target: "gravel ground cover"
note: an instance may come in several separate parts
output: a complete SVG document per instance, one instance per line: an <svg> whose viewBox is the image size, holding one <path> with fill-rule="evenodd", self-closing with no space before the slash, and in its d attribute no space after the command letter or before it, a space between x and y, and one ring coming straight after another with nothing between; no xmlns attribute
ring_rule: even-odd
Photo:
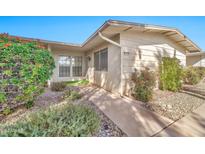
<svg viewBox="0 0 205 154"><path fill-rule="evenodd" d="M204 103L205 103L205 99L200 98L189 94L180 92L174 93L173 92L157 90L154 95L153 101L146 103L145 102L143 106L152 111L154 111L158 113L163 116L164 116L173 120L177 120L183 117L188 113L191 112L197 108Z"/></svg>
<svg viewBox="0 0 205 154"><path fill-rule="evenodd" d="M22 107L18 108L18 110L11 114L5 117L0 119L0 123L10 122L14 122L31 112L35 112L37 110L41 108L47 107L51 105L59 103L62 101L63 101L63 92L54 92L49 89L46 89L44 93L40 96L37 99L34 106L32 108L28 109L27 109L24 107ZM101 120L101 125L100 129L95 136L100 137L115 137L128 136L123 132L102 112L91 102L82 98L82 99L72 102L73 103L78 104L82 104L91 108L96 111L96 112L99 116ZM73 90L78 91L79 91L80 87L72 87Z"/></svg>

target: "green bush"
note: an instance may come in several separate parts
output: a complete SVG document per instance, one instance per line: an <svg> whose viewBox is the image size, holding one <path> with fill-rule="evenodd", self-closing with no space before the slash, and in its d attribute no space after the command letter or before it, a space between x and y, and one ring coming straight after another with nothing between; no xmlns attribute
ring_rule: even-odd
<svg viewBox="0 0 205 154"><path fill-rule="evenodd" d="M143 69L140 73L136 73L138 72L133 73L132 78L133 83L134 81L134 87L132 91L132 95L138 100L145 102L147 102L152 99L153 89L155 85L155 77L154 73L150 71L149 71L146 67L144 71Z"/></svg>
<svg viewBox="0 0 205 154"><path fill-rule="evenodd" d="M54 91L61 91L65 90L66 86L66 82L52 82L51 85L51 90Z"/></svg>
<svg viewBox="0 0 205 154"><path fill-rule="evenodd" d="M200 78L201 79L205 78L205 67L194 67L195 71L196 71Z"/></svg>
<svg viewBox="0 0 205 154"><path fill-rule="evenodd" d="M191 66L186 68L183 70L183 79L184 83L192 85L194 85L200 82L205 76L205 68L203 67L195 67Z"/></svg>
<svg viewBox="0 0 205 154"><path fill-rule="evenodd" d="M32 107L33 107L34 103L34 101L28 101L25 105L26 108L28 109Z"/></svg>
<svg viewBox="0 0 205 154"><path fill-rule="evenodd" d="M5 124L0 126L0 136L9 137L58 137L65 136L70 137L70 136L74 137L85 136L91 136L96 133L98 129L100 124L100 120L98 115L91 109L87 107L80 105L76 105L66 104L66 105L54 107L50 107L49 109L45 110L36 111L35 113L31 113L30 115L25 118L20 120L15 123L9 124Z"/></svg>
<svg viewBox="0 0 205 154"><path fill-rule="evenodd" d="M177 58L163 57L161 62L159 71L160 77L160 81L159 86L160 86L159 88L163 90L168 90L176 92L177 91L181 89L182 83L181 84L182 76L182 67L180 66L180 62Z"/></svg>
<svg viewBox="0 0 205 154"><path fill-rule="evenodd" d="M44 83L49 79L55 66L54 64L54 60L51 55L40 43L36 42L31 42L28 40L22 40L18 38L13 38L8 35L4 34L0 34L0 92L1 90L0 97L0 111L12 109L15 106L21 105L34 100L42 91Z"/></svg>
<svg viewBox="0 0 205 154"><path fill-rule="evenodd" d="M64 94L64 98L67 99L68 99L73 101L81 98L82 97L81 94L76 91L68 90L66 90Z"/></svg>

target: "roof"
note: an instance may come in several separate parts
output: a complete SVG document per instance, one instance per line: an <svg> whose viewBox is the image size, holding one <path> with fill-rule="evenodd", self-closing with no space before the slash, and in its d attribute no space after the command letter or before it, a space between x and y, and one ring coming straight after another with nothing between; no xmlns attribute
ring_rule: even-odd
<svg viewBox="0 0 205 154"><path fill-rule="evenodd" d="M130 22L115 20L107 20L104 24L93 33L84 43L80 44L67 43L63 42L51 41L47 40L30 38L22 37L21 38L29 39L33 40L38 41L49 44L54 44L58 45L69 46L77 48L82 48L86 50L87 49L93 47L91 46L97 42L103 41L102 40L98 35L99 32L106 34L107 37L111 37L123 31L127 31L134 30L145 32L156 32L161 34L175 42L180 45L184 47L187 51L192 52L202 52L202 50L192 41L178 29L164 26L159 26L155 25L145 24Z"/></svg>
<svg viewBox="0 0 205 154"><path fill-rule="evenodd" d="M200 47L198 46L185 35L179 30L180 29L170 27L162 26L147 24L143 24L139 23L129 22L114 20L108 20L108 22L110 25L121 26L126 26L128 30L132 30L135 29L140 30L144 32L156 32L160 33L165 36L184 47L189 51L192 52L197 52L202 51Z"/></svg>
<svg viewBox="0 0 205 154"><path fill-rule="evenodd" d="M191 57L196 56L205 56L205 51L201 52L189 53L185 55Z"/></svg>

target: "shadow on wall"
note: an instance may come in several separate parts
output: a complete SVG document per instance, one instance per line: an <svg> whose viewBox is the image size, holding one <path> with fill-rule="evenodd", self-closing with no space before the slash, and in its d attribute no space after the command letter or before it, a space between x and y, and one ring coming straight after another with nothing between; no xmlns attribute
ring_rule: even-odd
<svg viewBox="0 0 205 154"><path fill-rule="evenodd" d="M91 66L87 69L86 76L92 83L100 87L102 87L108 91L116 93L119 93L120 85L120 66L118 65L115 67L114 63L119 60L115 55L113 58L112 56L112 61L108 61L108 71L95 71L94 67Z"/></svg>
<svg viewBox="0 0 205 154"><path fill-rule="evenodd" d="M161 48L163 49L161 51L160 48L156 48L157 53L154 53L154 56L158 62L158 64L161 64L163 56L164 57L171 57L169 53L168 54L168 50L167 52L165 48ZM175 52L173 55L173 58L176 54Z"/></svg>
<svg viewBox="0 0 205 154"><path fill-rule="evenodd" d="M171 56L168 51L164 48L160 47L155 47L155 49L156 53L152 53L154 54L152 55L155 59L156 62L153 62L153 60L149 60L143 59L143 57L142 50L139 48L137 49L135 59L130 65L133 66L135 66L136 61L138 62L139 60L139 67L135 67L133 71L134 72L130 72L130 74L125 81L125 95L130 96L131 96L132 92L132 91L134 84L131 79L132 73L137 72L139 72L144 69L147 68L148 68L152 71L155 72L157 77L158 77L159 64L161 63L162 59L162 57L171 57ZM155 88L158 88L158 81L155 83L157 83ZM176 53L174 51L173 55L174 57Z"/></svg>

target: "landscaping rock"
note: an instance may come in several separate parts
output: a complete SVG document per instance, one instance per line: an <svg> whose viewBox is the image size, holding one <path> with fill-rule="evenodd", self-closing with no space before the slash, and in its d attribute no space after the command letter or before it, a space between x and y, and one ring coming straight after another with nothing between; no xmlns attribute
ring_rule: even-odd
<svg viewBox="0 0 205 154"><path fill-rule="evenodd" d="M197 108L204 103L205 103L205 100L196 96L194 96L190 94L179 92L175 92L177 93L172 92L157 90L159 91L155 91L154 98L154 100L150 102L146 103L146 105L142 105L146 108L152 111L154 111L158 113L163 116L164 116L173 120L177 120L180 119Z"/></svg>

